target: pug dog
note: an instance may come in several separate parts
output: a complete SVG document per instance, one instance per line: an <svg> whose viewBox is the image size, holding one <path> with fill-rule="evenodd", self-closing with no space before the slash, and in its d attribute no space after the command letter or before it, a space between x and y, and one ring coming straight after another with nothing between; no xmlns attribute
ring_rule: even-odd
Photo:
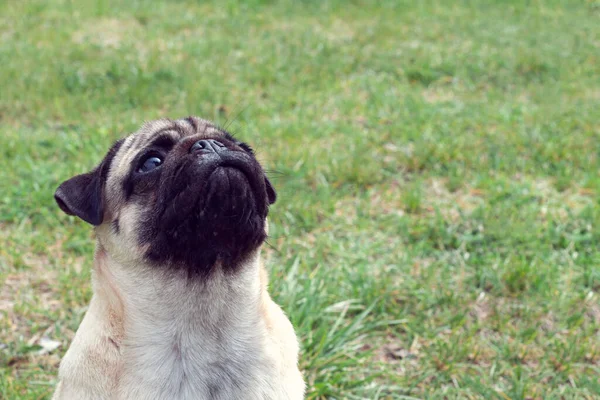
<svg viewBox="0 0 600 400"><path fill-rule="evenodd" d="M305 386L298 364L299 347L293 327L281 308L272 301L267 290L267 273L261 261L260 249L267 236L268 207L276 201L276 194L251 148L211 122L195 117L179 120L162 119L147 123L138 131L115 143L95 170L66 180L56 190L55 199L61 210L94 226L96 246L92 275L93 295L86 314L59 367L59 379L53 399L177 400L220 399L303 399Z"/></svg>

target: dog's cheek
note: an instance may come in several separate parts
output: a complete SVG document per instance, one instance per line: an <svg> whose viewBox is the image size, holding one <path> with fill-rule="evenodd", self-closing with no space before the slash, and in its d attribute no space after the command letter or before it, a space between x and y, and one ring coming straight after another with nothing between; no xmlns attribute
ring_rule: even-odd
<svg viewBox="0 0 600 400"><path fill-rule="evenodd" d="M144 250L139 244L138 237L138 223L140 211L136 205L126 205L116 212L111 214L111 222L102 226L97 231L98 238L111 255L122 262L134 262L143 258Z"/></svg>
<svg viewBox="0 0 600 400"><path fill-rule="evenodd" d="M119 236L123 238L135 238L139 229L138 224L140 217L141 213L139 209L136 205L127 205L121 209L118 216L119 220L119 224L121 228Z"/></svg>
<svg viewBox="0 0 600 400"><path fill-rule="evenodd" d="M275 190L269 179L265 176L265 182L267 197L269 204L274 204L277 198L277 195Z"/></svg>

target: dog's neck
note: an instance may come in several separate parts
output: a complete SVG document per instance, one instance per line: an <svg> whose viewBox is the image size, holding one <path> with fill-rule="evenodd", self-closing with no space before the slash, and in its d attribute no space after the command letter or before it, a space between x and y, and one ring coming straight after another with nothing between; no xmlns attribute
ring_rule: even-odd
<svg viewBox="0 0 600 400"><path fill-rule="evenodd" d="M263 296L267 296L257 252L233 275L222 272L218 267L208 279L189 279L185 273L180 274L145 265L120 265L100 246L97 252L94 276L94 295L97 302L105 305L105 312L115 332L114 341L122 353L125 385L128 379L132 387L139 385L171 386L178 382L184 387L191 385L203 385L208 388L214 382L239 381L248 363L263 363L262 347L265 324L261 314Z"/></svg>

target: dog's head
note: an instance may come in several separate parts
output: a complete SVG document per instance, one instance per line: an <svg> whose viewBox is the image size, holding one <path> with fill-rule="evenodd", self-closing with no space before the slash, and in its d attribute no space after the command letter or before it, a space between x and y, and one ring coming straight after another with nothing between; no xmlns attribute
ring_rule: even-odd
<svg viewBox="0 0 600 400"><path fill-rule="evenodd" d="M208 121L193 117L180 120L159 120L147 123L138 131L114 144L100 164L91 172L73 177L60 185L55 194L58 205L67 214L74 215L95 226L99 241L115 257L124 262L141 262L185 270L194 275L206 275L217 265L233 271L245 258L262 244L266 237L266 221L269 205L275 201L276 194L250 147Z"/></svg>

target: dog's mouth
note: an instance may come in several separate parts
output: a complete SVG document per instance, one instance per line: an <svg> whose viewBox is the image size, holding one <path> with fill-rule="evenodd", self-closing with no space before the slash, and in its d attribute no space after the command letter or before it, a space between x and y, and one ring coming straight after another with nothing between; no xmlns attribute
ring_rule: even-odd
<svg viewBox="0 0 600 400"><path fill-rule="evenodd" d="M225 224L227 220L236 221L242 223L250 212L255 212L256 202L252 181L252 177L242 170L236 167L230 166L219 166L211 173L205 183L202 183L202 192L199 197L198 210L201 217L214 219L216 223L222 219Z"/></svg>

